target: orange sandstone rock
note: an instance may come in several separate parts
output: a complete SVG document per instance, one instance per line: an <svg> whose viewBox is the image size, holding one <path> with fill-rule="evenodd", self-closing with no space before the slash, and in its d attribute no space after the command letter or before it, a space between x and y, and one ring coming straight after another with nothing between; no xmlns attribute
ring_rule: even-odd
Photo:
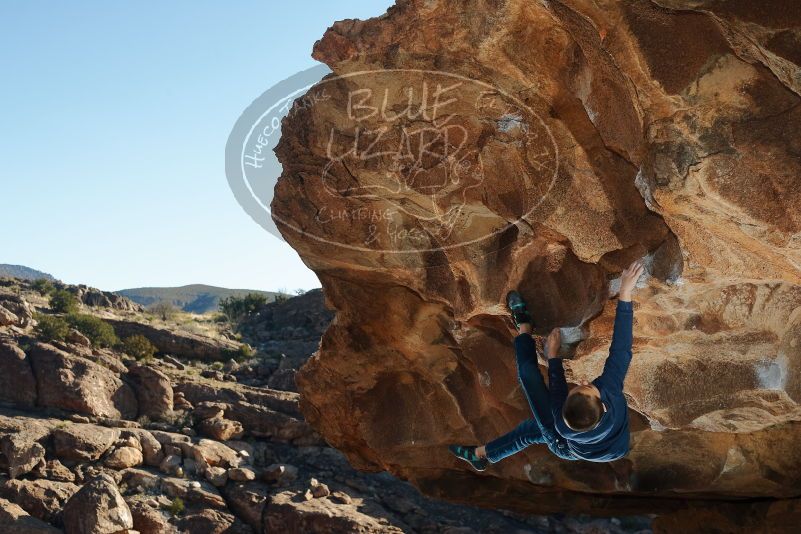
<svg viewBox="0 0 801 534"><path fill-rule="evenodd" d="M335 73L310 90L315 105L296 105L285 120L277 152L284 169L271 207L278 229L319 277L336 316L316 354L297 376L305 417L358 468L391 471L436 497L532 512L585 511L600 513L662 512L746 498L790 498L801 494L801 204L801 5L788 1L756 4L738 0L589 1L585 0L403 0L375 20L336 22L315 46L314 57L328 64ZM569 380L594 379L606 357L613 318L615 281L624 265L646 256L649 274L636 296L634 359L625 386L630 399L633 447L628 457L607 465L560 461L537 446L475 475L446 453L447 443L482 443L508 430L529 413L517 381L503 297L517 287L530 303L540 334L558 325L573 344Z"/></svg>

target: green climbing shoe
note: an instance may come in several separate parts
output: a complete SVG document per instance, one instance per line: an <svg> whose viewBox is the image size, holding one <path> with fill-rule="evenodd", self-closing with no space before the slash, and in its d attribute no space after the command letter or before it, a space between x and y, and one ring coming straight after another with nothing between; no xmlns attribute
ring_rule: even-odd
<svg viewBox="0 0 801 534"><path fill-rule="evenodd" d="M448 448L451 453L458 458L467 462L477 471L483 471L487 468L489 464L488 460L479 457L475 454L476 446L472 446L450 445Z"/></svg>
<svg viewBox="0 0 801 534"><path fill-rule="evenodd" d="M516 327L520 327L521 324L525 323L529 323L534 326L532 318L527 309L526 304L519 292L515 291L510 291L507 295L506 301Z"/></svg>

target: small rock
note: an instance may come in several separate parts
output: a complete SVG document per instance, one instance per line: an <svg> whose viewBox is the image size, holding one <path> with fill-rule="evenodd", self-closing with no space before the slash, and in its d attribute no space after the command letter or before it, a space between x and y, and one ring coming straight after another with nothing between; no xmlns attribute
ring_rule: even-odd
<svg viewBox="0 0 801 534"><path fill-rule="evenodd" d="M222 372L217 370L208 369L201 372L202 377L220 381L223 381L223 376L224 376Z"/></svg>
<svg viewBox="0 0 801 534"><path fill-rule="evenodd" d="M163 361L173 366L179 370L183 370L185 369L185 365L178 360L173 357L168 355L161 356Z"/></svg>
<svg viewBox="0 0 801 534"><path fill-rule="evenodd" d="M198 426L201 433L213 439L220 441L226 441L232 439L239 439L244 433L244 428L240 422L219 417L202 420Z"/></svg>
<svg viewBox="0 0 801 534"><path fill-rule="evenodd" d="M205 477L210 483L216 487L221 487L225 486L228 480L228 472L226 469L219 467L209 467L205 472Z"/></svg>
<svg viewBox="0 0 801 534"><path fill-rule="evenodd" d="M91 347L91 342L88 337L87 337L76 329L70 329L65 341L81 346L86 347Z"/></svg>
<svg viewBox="0 0 801 534"><path fill-rule="evenodd" d="M331 500L340 504L352 504L352 498L346 493L339 491L335 491L330 496Z"/></svg>
<svg viewBox="0 0 801 534"><path fill-rule="evenodd" d="M159 470L167 474L177 474L178 469L180 469L182 460L181 457L173 454L169 454L171 455L166 456L159 466Z"/></svg>
<svg viewBox="0 0 801 534"><path fill-rule="evenodd" d="M90 418L87 417L79 414L70 414L68 417L69 420L76 423L80 423L87 424L91 422Z"/></svg>
<svg viewBox="0 0 801 534"><path fill-rule="evenodd" d="M327 497L331 493L327 485L318 481L316 478L311 478L310 483L310 490L314 498L318 498Z"/></svg>
<svg viewBox="0 0 801 534"><path fill-rule="evenodd" d="M127 446L117 448L105 458L104 464L108 467L115 469L124 469L134 467L142 464L144 459L141 451L136 448Z"/></svg>
<svg viewBox="0 0 801 534"><path fill-rule="evenodd" d="M256 479L256 474L253 470L245 468L233 468L228 470L228 478L233 481L242 482L251 481Z"/></svg>
<svg viewBox="0 0 801 534"><path fill-rule="evenodd" d="M174 406L174 410L178 411L181 410L193 410L194 406L187 400L182 392L175 392L173 400Z"/></svg>
<svg viewBox="0 0 801 534"><path fill-rule="evenodd" d="M142 445L137 437L133 435L129 434L125 434L117 441L116 446L119 447L131 447L141 451L143 450Z"/></svg>

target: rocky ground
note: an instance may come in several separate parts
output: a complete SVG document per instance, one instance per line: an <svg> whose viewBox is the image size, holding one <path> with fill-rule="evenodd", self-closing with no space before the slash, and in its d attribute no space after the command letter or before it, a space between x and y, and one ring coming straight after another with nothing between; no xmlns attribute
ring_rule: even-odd
<svg viewBox="0 0 801 534"><path fill-rule="evenodd" d="M81 332L71 331L64 342L44 343L35 336L35 312L51 313L45 298L33 290L30 283L6 278L0 282L0 533L210 533L417 532L432 533L617 532L650 531L647 518L600 519L554 516L530 517L438 502L421 496L415 488L385 473L364 473L354 470L337 450L330 447L302 420L293 374L316 348L319 337L330 321L319 290L282 302L268 304L241 324L241 334L257 350L251 358L230 359L240 347L237 335L221 326L219 336L200 336L177 326L167 328L130 301L86 287L68 287L81 301L81 310L112 323L120 336L133 333L144 335L160 350L154 359L139 361L116 349L94 347Z"/></svg>

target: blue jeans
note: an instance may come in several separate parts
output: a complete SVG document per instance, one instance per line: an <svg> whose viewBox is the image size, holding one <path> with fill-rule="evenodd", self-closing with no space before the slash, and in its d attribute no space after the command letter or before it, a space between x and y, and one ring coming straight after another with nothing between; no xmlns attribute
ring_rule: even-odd
<svg viewBox="0 0 801 534"><path fill-rule="evenodd" d="M555 430L548 391L538 365L535 342L531 335L523 333L517 336L514 341L519 380L534 418L523 421L512 431L486 444L486 453L488 461L495 463L524 449L532 444L545 444L552 453L561 459L576 460L569 449L565 440Z"/></svg>

